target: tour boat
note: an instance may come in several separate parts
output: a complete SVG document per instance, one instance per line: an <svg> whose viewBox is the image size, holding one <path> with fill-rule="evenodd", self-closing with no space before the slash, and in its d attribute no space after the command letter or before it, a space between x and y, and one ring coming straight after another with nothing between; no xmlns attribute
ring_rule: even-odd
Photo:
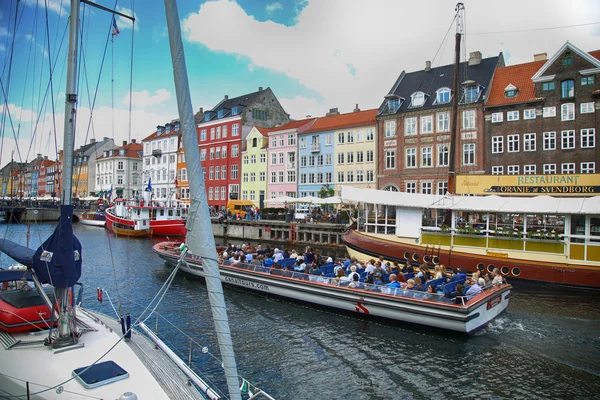
<svg viewBox="0 0 600 400"><path fill-rule="evenodd" d="M294 271L287 271L249 264L228 265L222 262L219 266L221 281L226 284L305 303L380 318L471 334L475 333L485 327L508 307L512 287L506 283L499 286L485 286L483 293L471 297L465 297L457 304L442 294L427 293L375 285L365 285L365 289L351 288L331 278L321 276L317 277ZM174 242L162 242L153 246L153 251L170 264L176 263L179 258L181 244ZM196 276L205 277L206 273L202 258L188 252L182 270Z"/></svg>
<svg viewBox="0 0 600 400"><path fill-rule="evenodd" d="M355 227L344 234L343 239L349 254L362 261L381 256L390 261L413 262L430 262L463 267L468 271L490 271L497 267L506 278L600 288L600 197L576 198L560 198L541 196L527 198L490 195L481 197L448 195L440 196L344 187L341 192L344 200L358 203L358 219Z"/></svg>
<svg viewBox="0 0 600 400"><path fill-rule="evenodd" d="M106 226L109 230L113 230L113 224L117 224L121 227L129 227L133 230L138 221L149 221L149 227L155 236L170 236L177 237L186 235L186 220L188 209L183 207L183 203L178 203L174 205L163 205L151 200L151 191L143 191L144 199L140 201L118 198L106 211Z"/></svg>
<svg viewBox="0 0 600 400"><path fill-rule="evenodd" d="M87 211L83 213L79 216L79 222L84 225L103 227L105 226L106 222L105 212L97 210L95 211Z"/></svg>

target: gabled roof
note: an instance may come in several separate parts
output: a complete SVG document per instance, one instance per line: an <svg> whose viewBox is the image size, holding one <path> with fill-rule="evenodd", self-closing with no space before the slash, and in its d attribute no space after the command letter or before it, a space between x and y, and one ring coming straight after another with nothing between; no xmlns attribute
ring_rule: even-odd
<svg viewBox="0 0 600 400"><path fill-rule="evenodd" d="M395 95L402 98L402 102L395 114L407 112L427 110L443 107L448 107L451 103L434 104L436 97L436 91L441 88L448 88L453 89L453 82L454 64L441 66L432 68L429 71L423 70L405 73L404 70L394 85L390 94ZM491 80L502 55L486 58L482 58L480 64L469 66L467 61L459 63L459 81L461 84L467 81L473 81L483 88L477 103L481 103L489 88ZM410 98L412 94L419 91L425 93L425 103L419 107L410 107ZM379 108L380 114L388 115L392 113L387 112L387 100L385 100ZM462 89L458 95L462 97Z"/></svg>
<svg viewBox="0 0 600 400"><path fill-rule="evenodd" d="M543 77L548 68L555 63L562 54L568 49L574 52L587 61L595 68L600 68L600 59L590 54L583 51L568 41L551 57L551 58L547 60L541 68L535 73L531 79L535 81Z"/></svg>
<svg viewBox="0 0 600 400"><path fill-rule="evenodd" d="M490 93L485 107L500 105L530 102L536 100L535 86L531 78L545 63L545 61L535 61L533 62L498 68L495 73L493 81L491 85ZM509 84L518 87L518 92L516 96L508 98L505 95L505 90Z"/></svg>
<svg viewBox="0 0 600 400"><path fill-rule="evenodd" d="M301 133L310 133L334 130L369 125L375 125L376 123L377 109L360 111L328 116L317 118L310 128Z"/></svg>
<svg viewBox="0 0 600 400"><path fill-rule="evenodd" d="M142 142L151 140L155 139L159 137L162 139L163 138L180 135L181 131L177 131L173 128L170 132L164 132L159 135L157 130L156 131L142 140Z"/></svg>
<svg viewBox="0 0 600 400"><path fill-rule="evenodd" d="M291 121L283 125L268 129L268 133L274 133L294 129L296 129L299 134L311 128L317 119L316 117L314 118L307 118L307 119Z"/></svg>
<svg viewBox="0 0 600 400"><path fill-rule="evenodd" d="M207 113L215 113L209 120L217 119L217 112L222 109L224 112L221 118L231 116L231 111L233 107L237 106L239 107L238 111L236 115L241 114L245 108L251 105L256 102L259 98L267 92L272 90L268 87L265 89L259 90L255 92L242 95L237 97L225 99L221 100L212 110L208 110L204 111L204 116ZM204 122L204 118L203 120L200 122Z"/></svg>
<svg viewBox="0 0 600 400"><path fill-rule="evenodd" d="M130 143L126 145L114 149L110 150L109 149L110 155L106 157L103 155L98 157L97 160L104 159L123 157L137 159L141 159L141 155L140 155L143 150L143 145L140 143ZM120 150L125 148L125 154L120 156Z"/></svg>

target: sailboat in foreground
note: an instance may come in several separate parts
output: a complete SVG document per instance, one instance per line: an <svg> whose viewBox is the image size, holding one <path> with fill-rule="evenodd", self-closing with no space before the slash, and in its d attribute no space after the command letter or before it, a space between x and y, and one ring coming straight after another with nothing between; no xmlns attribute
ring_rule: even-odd
<svg viewBox="0 0 600 400"><path fill-rule="evenodd" d="M0 271L0 279L20 283L14 291L5 290L0 293L0 304L11 304L10 312L4 307L0 312L14 314L23 321L14 323L14 330L0 325L0 385L2 398L81 399L88 398L119 399L220 398L219 394L211 388L145 326L141 318L131 323L128 317L120 321L81 307L82 247L72 230L73 208L71 204L76 93L76 81L80 0L71 0L70 11L69 55L66 97L62 201L60 221L55 231L36 251L6 240L0 241L0 250L27 267L27 270ZM229 398L241 399L238 377L229 332L229 328L217 269L214 279L207 279L218 335L225 377L228 384ZM165 0L176 82L180 115L188 129L188 136L195 136L177 9L174 0ZM204 193L193 189L196 209L207 210L199 204ZM22 316L31 311L31 307L36 307L37 319L31 322ZM190 247L200 252L201 241L190 241ZM175 270L162 288L166 290L174 276ZM197 230L202 228L199 220L191 219ZM215 253L214 242L203 245ZM32 290L26 279L31 279L36 287ZM108 10L85 1L89 5Z"/></svg>

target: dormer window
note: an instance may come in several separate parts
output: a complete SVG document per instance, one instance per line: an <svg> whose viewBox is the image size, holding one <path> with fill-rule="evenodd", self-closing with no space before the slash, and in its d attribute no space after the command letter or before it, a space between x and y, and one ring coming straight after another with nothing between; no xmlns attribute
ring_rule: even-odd
<svg viewBox="0 0 600 400"><path fill-rule="evenodd" d="M505 93L505 97L508 98L516 97L518 92L518 88L515 86L511 84L510 84L504 89Z"/></svg>
<svg viewBox="0 0 600 400"><path fill-rule="evenodd" d="M205 121L210 121L211 115L210 117L210 113L207 112L204 116L204 121L207 122Z"/></svg>
<svg viewBox="0 0 600 400"><path fill-rule="evenodd" d="M232 109L232 115L237 115L239 112L239 107L237 106L233 106Z"/></svg>
<svg viewBox="0 0 600 400"><path fill-rule="evenodd" d="M257 147L257 138L253 138L252 141L252 147L255 148Z"/></svg>
<svg viewBox="0 0 600 400"><path fill-rule="evenodd" d="M567 51L562 61L562 65L564 66L568 66L572 65L573 61L570 51Z"/></svg>
<svg viewBox="0 0 600 400"><path fill-rule="evenodd" d="M463 91L463 103L474 103L478 101L481 91L481 87L474 81L467 81L463 83L464 88Z"/></svg>
<svg viewBox="0 0 600 400"><path fill-rule="evenodd" d="M440 104L449 103L451 99L451 91L449 88L445 87L441 88L436 91L436 97L435 104Z"/></svg>
<svg viewBox="0 0 600 400"><path fill-rule="evenodd" d="M418 91L420 92L416 92L411 95L411 107L420 107L424 105L425 101L425 93Z"/></svg>

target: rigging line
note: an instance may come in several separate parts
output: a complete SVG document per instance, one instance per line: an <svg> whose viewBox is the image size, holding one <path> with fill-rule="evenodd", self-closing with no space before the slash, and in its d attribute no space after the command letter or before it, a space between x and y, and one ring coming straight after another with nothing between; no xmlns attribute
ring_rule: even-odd
<svg viewBox="0 0 600 400"><path fill-rule="evenodd" d="M560 29L566 29L570 28L588 26L600 24L600 20L595 22L583 23L581 24L565 25L553 27L535 28L531 29L509 30L503 31L481 32L473 32L469 35L485 35L496 34L519 33L541 31Z"/></svg>
<svg viewBox="0 0 600 400"><path fill-rule="evenodd" d="M435 60L447 39L449 33L457 17L457 14L455 13L454 17L449 26L433 58L432 57L432 64ZM433 84L435 77L432 77L429 87L428 92L429 93ZM438 67L441 61L441 55L438 61Z"/></svg>

